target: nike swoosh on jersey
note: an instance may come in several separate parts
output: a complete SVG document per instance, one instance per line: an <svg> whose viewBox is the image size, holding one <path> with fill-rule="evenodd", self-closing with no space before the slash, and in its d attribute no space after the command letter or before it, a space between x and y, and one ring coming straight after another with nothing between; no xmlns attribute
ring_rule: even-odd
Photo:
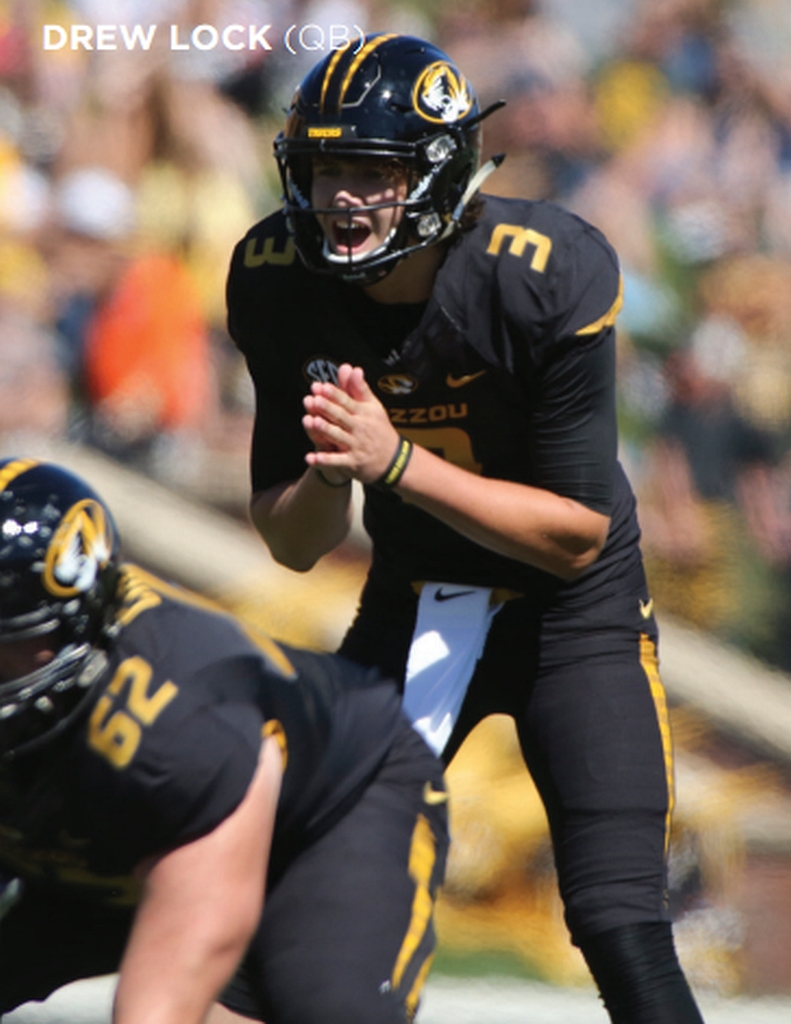
<svg viewBox="0 0 791 1024"><path fill-rule="evenodd" d="M650 618L653 610L653 599L649 599L646 603L641 600L643 599L639 599L639 606L641 615L646 620Z"/></svg>
<svg viewBox="0 0 791 1024"><path fill-rule="evenodd" d="M434 599L439 602L442 602L475 593L475 590L465 590L446 593L441 588L434 594Z"/></svg>
<svg viewBox="0 0 791 1024"><path fill-rule="evenodd" d="M471 374L466 374L460 377L454 377L452 374L448 373L446 377L446 386L453 388L459 388L473 381L486 373L486 370L482 370Z"/></svg>
<svg viewBox="0 0 791 1024"><path fill-rule="evenodd" d="M423 799L425 803L432 806L442 804L448 801L449 797L448 792L434 790L430 782L426 782L423 791Z"/></svg>

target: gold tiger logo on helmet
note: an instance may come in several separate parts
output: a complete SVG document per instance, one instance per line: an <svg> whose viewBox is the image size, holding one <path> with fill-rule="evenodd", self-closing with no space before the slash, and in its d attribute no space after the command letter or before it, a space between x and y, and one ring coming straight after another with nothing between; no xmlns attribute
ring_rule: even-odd
<svg viewBox="0 0 791 1024"><path fill-rule="evenodd" d="M72 506L64 516L48 548L42 578L45 587L54 595L60 597L72 597L89 591L95 582L100 568L104 568L111 559L113 548L112 528L101 505L93 499L84 499Z"/></svg>
<svg viewBox="0 0 791 1024"><path fill-rule="evenodd" d="M440 124L451 124L463 118L470 110L473 104L473 96L463 75L447 62L438 61L431 64L422 71L415 84L413 94L413 104L416 111L426 120Z"/></svg>

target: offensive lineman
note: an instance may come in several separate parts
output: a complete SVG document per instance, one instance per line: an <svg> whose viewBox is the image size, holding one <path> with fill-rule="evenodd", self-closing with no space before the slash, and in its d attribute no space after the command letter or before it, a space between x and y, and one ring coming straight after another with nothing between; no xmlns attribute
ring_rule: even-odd
<svg viewBox="0 0 791 1024"><path fill-rule="evenodd" d="M447 850L446 800L440 763L405 719L396 687L377 673L336 657L283 648L262 637L255 645L233 620L120 560L111 512L83 480L52 464L19 459L0 461L0 871L22 880L22 895L0 921L0 1014L81 977L120 971L113 1018L115 1024L227 1024L253 1019L276 1024L403 1024L412 1020L433 949L432 909Z"/></svg>
<svg viewBox="0 0 791 1024"><path fill-rule="evenodd" d="M365 484L364 522L373 544L372 563L357 615L340 652L403 680L405 709L432 746L448 761L474 725L490 712L514 716L524 756L547 809L567 922L616 1024L700 1024L701 1017L677 960L667 908L666 855L673 796L672 753L664 695L657 669L657 632L642 567L634 497L616 456L614 324L622 301L617 257L598 230L552 203L480 195L478 189L499 158L478 169L481 113L472 87L444 53L419 39L381 33L323 59L302 81L274 149L284 189L284 208L253 227L235 249L228 281L229 326L256 383L257 412L252 449L252 519L278 561L303 572L341 541L349 528L351 479Z"/></svg>

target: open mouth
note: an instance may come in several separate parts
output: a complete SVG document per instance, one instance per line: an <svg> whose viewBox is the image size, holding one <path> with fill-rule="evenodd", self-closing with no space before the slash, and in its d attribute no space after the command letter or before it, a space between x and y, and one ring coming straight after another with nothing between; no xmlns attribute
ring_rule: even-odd
<svg viewBox="0 0 791 1024"><path fill-rule="evenodd" d="M334 250L340 254L348 254L357 252L364 246L371 234L370 227L361 223L344 221L340 222L335 221L332 227Z"/></svg>

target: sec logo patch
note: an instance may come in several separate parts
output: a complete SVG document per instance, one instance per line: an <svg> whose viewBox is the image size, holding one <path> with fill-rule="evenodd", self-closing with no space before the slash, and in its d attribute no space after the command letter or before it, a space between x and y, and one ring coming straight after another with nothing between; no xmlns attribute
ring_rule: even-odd
<svg viewBox="0 0 791 1024"><path fill-rule="evenodd" d="M322 383L331 383L337 385L338 381L338 366L334 361L328 358L319 356L315 356L303 365L302 371L305 378L311 383L315 382Z"/></svg>

